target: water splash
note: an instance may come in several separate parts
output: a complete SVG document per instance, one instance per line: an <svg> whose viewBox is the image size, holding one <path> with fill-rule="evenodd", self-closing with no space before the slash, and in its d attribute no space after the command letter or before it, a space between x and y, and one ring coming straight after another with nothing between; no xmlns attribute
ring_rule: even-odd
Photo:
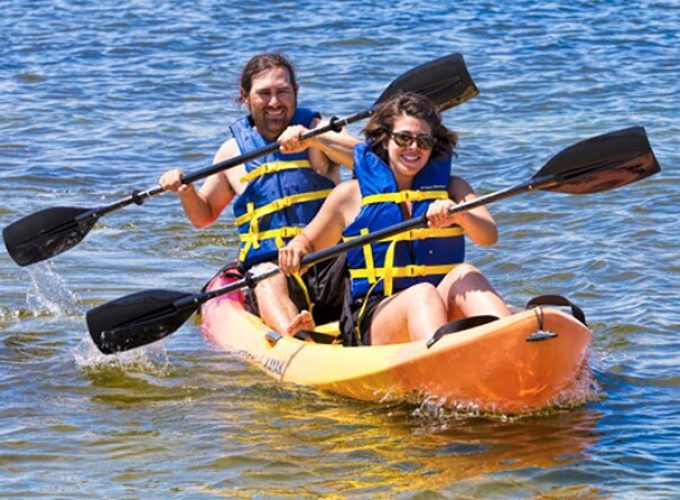
<svg viewBox="0 0 680 500"><path fill-rule="evenodd" d="M559 394L549 409L558 410L569 409L584 405L590 402L599 401L605 397L604 392L594 375L593 369L590 368L590 364L593 357L592 353L589 353L588 362L584 365L572 384Z"/></svg>
<svg viewBox="0 0 680 500"><path fill-rule="evenodd" d="M136 371L151 372L161 375L166 374L170 365L164 340L139 348L111 355L106 355L100 352L88 335L71 351L78 367L85 370L118 369L125 371Z"/></svg>
<svg viewBox="0 0 680 500"><path fill-rule="evenodd" d="M79 316L83 314L77 304L78 296L68 288L66 282L57 272L52 263L46 262L26 269L31 280L31 285L27 292L26 301L28 307L37 316L43 315L58 316Z"/></svg>
<svg viewBox="0 0 680 500"><path fill-rule="evenodd" d="M550 415L582 406L590 402L601 400L605 397L602 389L598 383L587 363L586 362L571 384L561 392L547 405L543 408L516 414L509 414L501 412L482 411L480 405L473 401L460 401L423 394L415 395L413 399L417 404L410 417L426 423L429 428L435 426L446 428L448 421L480 417L507 422L512 422L533 417Z"/></svg>

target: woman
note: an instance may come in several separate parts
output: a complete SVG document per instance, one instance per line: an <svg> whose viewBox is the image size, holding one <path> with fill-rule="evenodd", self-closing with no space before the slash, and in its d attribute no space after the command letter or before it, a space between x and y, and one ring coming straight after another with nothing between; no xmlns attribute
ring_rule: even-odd
<svg viewBox="0 0 680 500"><path fill-rule="evenodd" d="M487 246L497 242L497 230L492 217L484 206L451 215L448 210L457 204L475 199L474 191L463 178L450 175L451 158L458 138L443 125L439 114L428 99L412 93L396 95L380 106L363 129L367 142L356 146L354 158L355 179L336 186L310 224L279 253L279 267L286 276L298 272L301 258L306 254L332 246L342 238L347 239L371 232L426 213L429 226L347 252L350 280L341 324L343 344L348 345L375 345L426 339L448 321L476 315L506 316L510 313L505 303L478 269L464 262L464 233L477 244ZM305 146L287 136L283 146L293 149Z"/></svg>

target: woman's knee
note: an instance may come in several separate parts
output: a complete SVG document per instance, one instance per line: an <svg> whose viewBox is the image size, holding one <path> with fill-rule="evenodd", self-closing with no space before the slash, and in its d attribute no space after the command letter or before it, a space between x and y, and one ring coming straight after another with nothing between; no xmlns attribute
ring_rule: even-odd
<svg viewBox="0 0 680 500"><path fill-rule="evenodd" d="M408 298L411 300L420 299L424 299L426 300L438 295L436 287L432 284L427 282L422 282L424 283L419 283L412 286L408 289Z"/></svg>
<svg viewBox="0 0 680 500"><path fill-rule="evenodd" d="M477 275L481 275L481 271L473 265L464 263L458 265L452 270L450 274L459 278L460 279L469 276Z"/></svg>
<svg viewBox="0 0 680 500"><path fill-rule="evenodd" d="M442 282L445 288L456 287L463 286L467 284L474 284L486 286L488 281L482 272L474 266L469 264L461 264L452 269Z"/></svg>
<svg viewBox="0 0 680 500"><path fill-rule="evenodd" d="M442 298L447 304L452 305L465 298L469 293L476 292L490 292L495 293L491 284L481 271L474 266L467 264L461 264L451 271L439 285L437 289Z"/></svg>

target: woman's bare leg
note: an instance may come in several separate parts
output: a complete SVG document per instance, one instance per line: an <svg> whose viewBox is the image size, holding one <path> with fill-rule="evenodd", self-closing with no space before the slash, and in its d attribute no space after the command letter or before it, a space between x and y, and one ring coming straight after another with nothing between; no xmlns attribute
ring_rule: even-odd
<svg viewBox="0 0 680 500"><path fill-rule="evenodd" d="M371 325L371 345L390 344L430 338L439 326L447 322L447 313L445 305L435 287L428 283L423 283L413 286L397 294L382 301L376 310Z"/></svg>
<svg viewBox="0 0 680 500"><path fill-rule="evenodd" d="M447 274L437 288L440 295L448 306L448 321L476 315L494 315L500 317L504 317L511 314L506 304L487 279L477 268L468 264L460 264Z"/></svg>

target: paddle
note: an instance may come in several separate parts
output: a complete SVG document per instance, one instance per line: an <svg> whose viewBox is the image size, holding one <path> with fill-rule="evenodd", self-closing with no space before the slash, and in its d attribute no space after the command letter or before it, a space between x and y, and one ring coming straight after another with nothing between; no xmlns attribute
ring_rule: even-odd
<svg viewBox="0 0 680 500"><path fill-rule="evenodd" d="M130 196L110 205L92 209L73 207L57 207L41 210L12 223L3 229L3 237L8 252L14 261L21 266L26 266L55 256L75 246L87 235L99 218L131 204L141 205L146 199L165 192L163 188L158 186L144 191L135 191ZM329 124L312 130L302 135L301 139L308 139L330 131L339 131L347 125L369 117L377 105L396 93L410 91L425 95L434 101L441 112L478 95L478 91L468 72L462 54L451 54L416 67L396 78L378 98L371 108L342 119L332 118ZM267 146L215 164L191 174L185 175L182 180L185 185L278 150L279 145L275 142Z"/></svg>
<svg viewBox="0 0 680 500"><path fill-rule="evenodd" d="M527 191L547 190L573 194L588 194L613 189L640 180L660 170L643 127L633 127L594 137L577 143L563 150L552 158L529 181L492 193L453 207L451 213L461 212ZM254 287L256 283L279 273L278 267L256 275L248 273L241 279L219 289L197 294L155 289L132 294L101 305L89 311L86 316L89 331L97 347L106 354L129 350L164 338L179 328L197 309L200 305L213 298L247 286ZM302 260L302 266L312 265L350 250L426 224L428 219L423 215L305 256Z"/></svg>

